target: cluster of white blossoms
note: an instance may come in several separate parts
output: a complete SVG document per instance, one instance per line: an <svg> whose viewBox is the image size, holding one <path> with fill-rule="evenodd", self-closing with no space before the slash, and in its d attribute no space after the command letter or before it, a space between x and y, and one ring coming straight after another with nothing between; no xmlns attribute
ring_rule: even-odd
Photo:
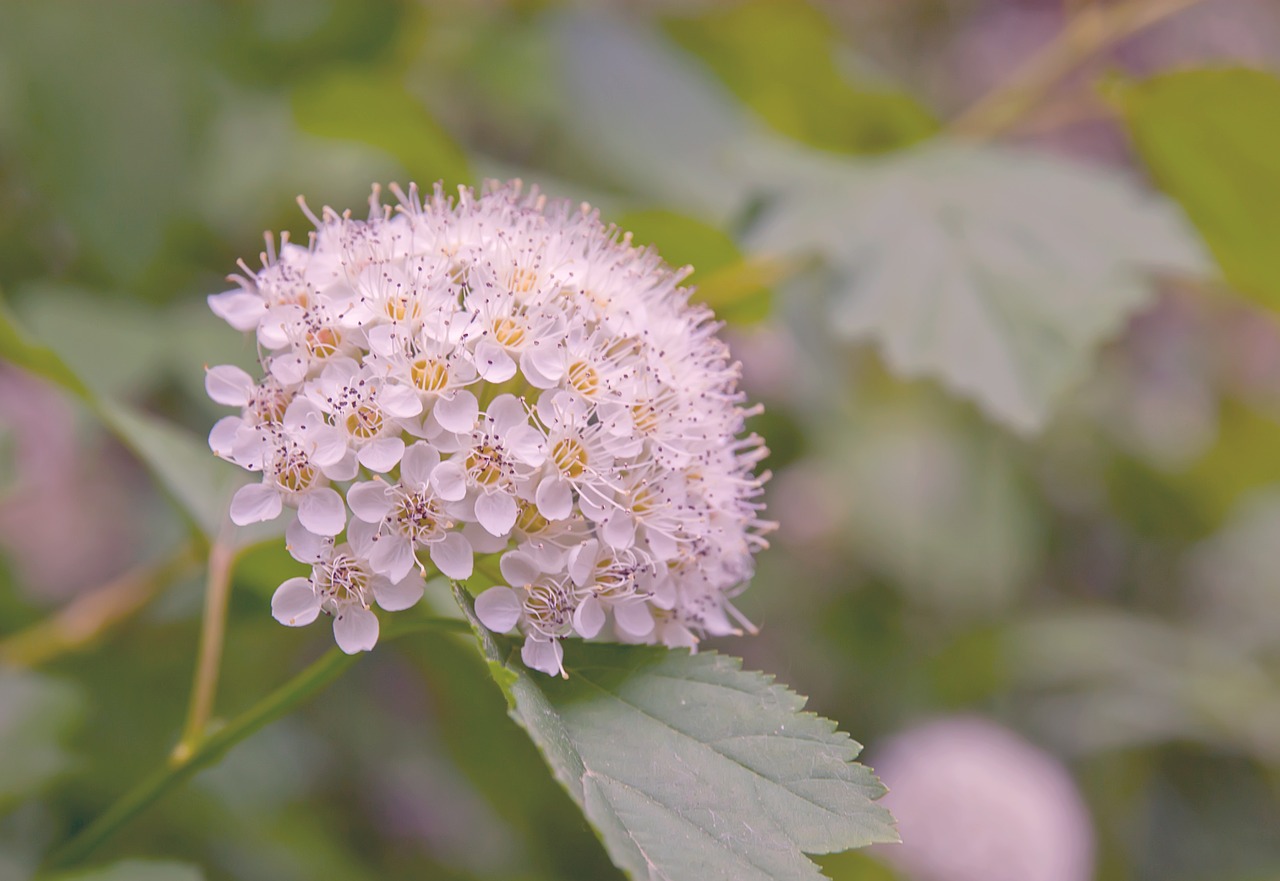
<svg viewBox="0 0 1280 881"><path fill-rule="evenodd" d="M215 401L241 410L214 425L209 444L217 455L263 476L235 493L229 514L238 525L274 519L290 508L297 512L286 533L288 549L312 574L284 581L272 599L274 617L297 627L330 614L337 643L347 653L370 649L379 637L373 602L388 612L409 608L421 598L428 565L452 580L504 581L477 594L475 609L485 627L524 635L522 657L530 668L563 675L561 639L571 636L694 647L700 637L753 629L729 601L753 573L753 557L772 525L761 519L762 476L753 472L767 452L758 436L746 436L738 372L709 309L690 304L679 272L583 207L552 202L513 183L447 198L438 185L430 199L392 187L399 204L385 207L375 186L367 221L325 209L307 246L269 240L261 269L232 277L238 288L209 297L212 310L238 330L255 333L264 375L258 380L233 365L208 369L206 387Z"/></svg>

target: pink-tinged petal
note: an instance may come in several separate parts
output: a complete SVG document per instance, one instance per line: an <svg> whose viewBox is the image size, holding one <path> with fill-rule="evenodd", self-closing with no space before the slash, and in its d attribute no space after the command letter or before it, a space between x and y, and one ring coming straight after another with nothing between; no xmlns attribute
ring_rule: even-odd
<svg viewBox="0 0 1280 881"><path fill-rule="evenodd" d="M379 404L384 411L395 418L407 418L415 416L422 412L423 407L421 398L416 391L407 387L398 385L383 385L378 398Z"/></svg>
<svg viewBox="0 0 1280 881"><path fill-rule="evenodd" d="M238 416L227 416L217 421L210 432L208 441L210 449L215 455L225 458L232 457L238 440L240 430L243 425L243 419Z"/></svg>
<svg viewBox="0 0 1280 881"><path fill-rule="evenodd" d="M241 331L250 331L255 330L268 309L261 296L242 290L233 290L208 296L207 301L212 311L235 329Z"/></svg>
<svg viewBox="0 0 1280 881"><path fill-rule="evenodd" d="M321 470L328 479L341 482L353 479L357 475L359 466L357 460L355 451L348 449L344 456L333 464L321 466Z"/></svg>
<svg viewBox="0 0 1280 881"><path fill-rule="evenodd" d="M254 382L247 372L233 365L219 365L207 369L205 376L205 388L208 395L214 402L228 406L243 407L248 403L254 390Z"/></svg>
<svg viewBox="0 0 1280 881"><path fill-rule="evenodd" d="M239 526L275 519L282 512L282 501L279 493L275 487L264 483L254 483L242 487L234 494L230 507L230 517L233 523Z"/></svg>
<svg viewBox="0 0 1280 881"><path fill-rule="evenodd" d="M470 391L458 390L449 395L442 395L436 401L432 411L436 420L445 430L457 433L470 432L475 426L479 416L479 407L477 399Z"/></svg>
<svg viewBox="0 0 1280 881"><path fill-rule="evenodd" d="M510 357L505 350L496 345L483 341L477 345L472 357L478 374L487 381L496 384L504 382L514 377L517 371L516 363Z"/></svg>
<svg viewBox="0 0 1280 881"><path fill-rule="evenodd" d="M595 523L600 523L606 520L617 509L613 506L605 503L603 499L597 497L598 493L584 491L579 494L578 502L580 511L590 520ZM590 484L586 485L588 489Z"/></svg>
<svg viewBox="0 0 1280 881"><path fill-rule="evenodd" d="M288 353L272 356L268 369L271 374L284 385L295 385L305 380L308 369L308 364L302 357Z"/></svg>
<svg viewBox="0 0 1280 881"><path fill-rule="evenodd" d="M458 501L466 497L466 475L463 463L457 459L451 459L442 463L432 472L431 481L437 493L444 501Z"/></svg>
<svg viewBox="0 0 1280 881"><path fill-rule="evenodd" d="M491 494L482 494L476 499L475 512L477 521L490 533L497 536L507 535L515 524L518 514L518 508L514 499L504 493L493 493Z"/></svg>
<svg viewBox="0 0 1280 881"><path fill-rule="evenodd" d="M610 547L617 549L624 549L629 548L634 544L635 530L635 521L629 514L616 510L605 522L601 531L601 536Z"/></svg>
<svg viewBox="0 0 1280 881"><path fill-rule="evenodd" d="M564 520L572 513L572 495L568 484L552 477L542 479L535 494L535 500L539 513L550 521Z"/></svg>
<svg viewBox="0 0 1280 881"><path fill-rule="evenodd" d="M509 453L518 460L535 467L541 466L546 461L546 438L540 430L528 425L514 425L505 435L503 439Z"/></svg>
<svg viewBox="0 0 1280 881"><path fill-rule="evenodd" d="M596 561L599 550L599 542L595 539L590 539L585 542L575 546L569 551L568 564L568 574L575 585L579 587L585 586L594 573Z"/></svg>
<svg viewBox="0 0 1280 881"><path fill-rule="evenodd" d="M538 640L530 636L524 643L521 653L522 659L527 667L552 675L567 676L563 668L563 650L558 640Z"/></svg>
<svg viewBox="0 0 1280 881"><path fill-rule="evenodd" d="M333 628L336 641L340 649L347 654L354 654L358 652L371 650L376 644L379 634L379 623L375 613L355 605L344 608L335 618Z"/></svg>
<svg viewBox="0 0 1280 881"><path fill-rule="evenodd" d="M334 544L332 537L316 535L305 528L299 520L295 519L286 527L285 537L286 549L292 557L300 562L311 564L329 558Z"/></svg>
<svg viewBox="0 0 1280 881"><path fill-rule="evenodd" d="M357 557L368 560L372 554L375 544L375 537L380 534L381 524L371 524L354 517L347 525L346 535L347 541Z"/></svg>
<svg viewBox="0 0 1280 881"><path fill-rule="evenodd" d="M421 490L427 487L432 473L440 462L439 452L430 445L422 442L416 442L406 449L400 464L401 472L401 481L405 486L415 490Z"/></svg>
<svg viewBox="0 0 1280 881"><path fill-rule="evenodd" d="M562 349L556 345L544 344L530 347L521 358L521 366L531 384L544 389L552 387L563 377L565 370L565 360Z"/></svg>
<svg viewBox="0 0 1280 881"><path fill-rule="evenodd" d="M644 600L634 600L616 605L613 610L616 625L625 635L636 638L645 638L654 630L654 621L648 602Z"/></svg>
<svg viewBox="0 0 1280 881"><path fill-rule="evenodd" d="M301 438L327 424L319 406L312 400L300 394L290 402L285 411L282 422L286 430L292 435Z"/></svg>
<svg viewBox="0 0 1280 881"><path fill-rule="evenodd" d="M309 426L306 436L313 446L310 458L315 464L322 468L328 467L340 462L349 450L349 444L347 436L341 429L325 424L321 421L318 425ZM317 413L317 419L321 418Z"/></svg>
<svg viewBox="0 0 1280 881"><path fill-rule="evenodd" d="M506 549L509 540L504 536L495 536L491 534L477 523L473 522L466 522L463 527L463 534L470 544L474 552L478 554L486 554L495 553Z"/></svg>
<svg viewBox="0 0 1280 881"><path fill-rule="evenodd" d="M372 543L372 548L368 555L370 564L374 571L385 576L395 583L403 579L414 567L416 561L411 540L405 535L385 533L380 535Z"/></svg>
<svg viewBox="0 0 1280 881"><path fill-rule="evenodd" d="M605 622L605 613L598 599L593 596L587 596L575 610L573 616L573 626L576 632L585 639L593 638L599 633Z"/></svg>
<svg viewBox="0 0 1280 881"><path fill-rule="evenodd" d="M497 633L507 633L518 623L523 611L522 604L516 592L508 587L496 586L482 592L476 597L475 604L476 615L486 628Z"/></svg>
<svg viewBox="0 0 1280 881"><path fill-rule="evenodd" d="M314 621L321 610L321 601L307 578L295 577L285 581L274 592L271 603L273 617L279 622L288 626L304 626Z"/></svg>
<svg viewBox="0 0 1280 881"><path fill-rule="evenodd" d="M366 467L375 472L386 473L392 470L400 461L405 450L405 444L403 439L399 437L385 437L373 441L360 448L357 454L358 461Z"/></svg>
<svg viewBox="0 0 1280 881"><path fill-rule="evenodd" d="M513 586L518 587L530 584L541 574L541 570L534 559L524 552L518 551L513 551L503 555L500 560L500 570L507 583Z"/></svg>
<svg viewBox="0 0 1280 881"><path fill-rule="evenodd" d="M528 414L524 405L521 400L510 394L502 394L495 398L486 409L486 414L498 434L504 436L515 426L521 424L528 424Z"/></svg>
<svg viewBox="0 0 1280 881"><path fill-rule="evenodd" d="M432 562L441 573L450 579L461 580L469 578L473 574L474 558L473 551L470 543L461 533L451 532L439 541L429 545L429 552Z"/></svg>
<svg viewBox="0 0 1280 881"><path fill-rule="evenodd" d="M348 505L357 518L368 523L379 523L392 510L393 502L387 491L388 487L386 483L377 480L356 482L347 490L346 499Z"/></svg>
<svg viewBox="0 0 1280 881"><path fill-rule="evenodd" d="M415 572L407 577L389 580L381 578L375 578L372 585L376 601L382 609L393 612L408 609L420 601L424 593L424 582L420 574Z"/></svg>
<svg viewBox="0 0 1280 881"><path fill-rule="evenodd" d="M678 544L674 537L650 528L646 530L646 541L650 551L658 561L667 561L672 559L678 554Z"/></svg>
<svg viewBox="0 0 1280 881"><path fill-rule="evenodd" d="M304 493L299 501L297 516L299 521L308 531L321 536L336 536L345 528L347 519L345 505L339 493L327 486Z"/></svg>

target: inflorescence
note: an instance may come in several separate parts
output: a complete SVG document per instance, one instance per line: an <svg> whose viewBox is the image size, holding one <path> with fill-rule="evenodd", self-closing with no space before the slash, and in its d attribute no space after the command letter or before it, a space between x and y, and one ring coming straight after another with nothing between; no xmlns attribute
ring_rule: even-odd
<svg viewBox="0 0 1280 881"><path fill-rule="evenodd" d="M772 524L761 519L763 441L743 432L748 410L737 387L739 375L709 308L690 304L685 270L674 270L586 207L554 202L513 182L448 198L438 185L429 199L392 187L399 204L386 207L374 187L367 221L327 208L316 218L308 247L268 237L261 269L230 277L238 288L209 297L212 310L238 330L256 333L263 378L226 364L207 370L210 398L241 411L216 423L209 438L214 453L262 477L235 493L230 514L237 525L275 519L287 508L297 512L285 533L288 549L312 574L284 581L272 599L274 617L298 627L328 613L340 648L349 653L373 648L379 634L373 602L388 612L409 608L422 597L428 566L458 582L486 577L495 563L504 583L478 593L476 615L491 630L524 634L523 659L533 669L563 674L561 639L571 636L694 647L700 637L753 629L729 601L746 583Z"/></svg>

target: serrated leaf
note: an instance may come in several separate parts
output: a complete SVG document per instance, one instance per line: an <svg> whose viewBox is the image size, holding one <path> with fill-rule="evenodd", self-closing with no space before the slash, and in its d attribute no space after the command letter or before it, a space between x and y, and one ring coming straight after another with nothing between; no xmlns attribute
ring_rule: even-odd
<svg viewBox="0 0 1280 881"><path fill-rule="evenodd" d="M127 860L107 866L57 875L47 881L203 881L205 875L198 868L185 864L167 861L137 860Z"/></svg>
<svg viewBox="0 0 1280 881"><path fill-rule="evenodd" d="M527 671L504 640L494 637L474 618L467 595L456 592L490 663L514 675L507 688L514 703L512 715L535 741L555 775L586 814L615 863L635 879L754 881L818 881L822 873L803 853L829 853L897 839L889 813L873 803L885 790L868 769L854 761L861 747L828 720L802 711L805 699L759 673L743 671L739 660L713 653L691 654L654 647L577 643L567 648L565 680Z"/></svg>
<svg viewBox="0 0 1280 881"><path fill-rule="evenodd" d="M70 759L60 744L82 714L81 694L71 685L49 677L21 670L0 668L0 810L36 791L66 769Z"/></svg>
<svg viewBox="0 0 1280 881"><path fill-rule="evenodd" d="M1159 186L1180 202L1207 241L1228 280L1243 292L1249 293L1273 307L1280 307L1280 126L1280 77L1260 69L1233 68L1179 71L1118 89L1119 103L1137 149Z"/></svg>
<svg viewBox="0 0 1280 881"><path fill-rule="evenodd" d="M749 237L748 245L769 251L820 253L843 276L830 305L831 330L848 339L878 342L888 366L900 375L934 377L956 393L973 400L992 417L1024 433L1043 427L1058 396L1087 370L1096 347L1151 297L1155 273L1204 274L1207 268L1201 249L1174 206L1146 193L1117 173L1015 149L965 146L942 141L869 164L794 157L782 177L792 182Z"/></svg>

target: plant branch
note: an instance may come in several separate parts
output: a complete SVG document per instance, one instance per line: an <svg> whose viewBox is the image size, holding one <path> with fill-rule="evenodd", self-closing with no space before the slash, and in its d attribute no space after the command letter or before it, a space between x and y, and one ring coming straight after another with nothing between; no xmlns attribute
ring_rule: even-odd
<svg viewBox="0 0 1280 881"><path fill-rule="evenodd" d="M197 661L187 716L182 736L174 751L174 759L181 759L191 752L202 738L212 714L219 676L224 640L232 571L235 558L233 540L235 529L228 521L211 547L208 556L207 579Z"/></svg>
<svg viewBox="0 0 1280 881"><path fill-rule="evenodd" d="M131 618L162 590L194 567L199 558L195 543L188 542L170 555L158 561L133 568L70 603L48 617L0 641L0 663L26 667L35 667L68 653L88 647L111 628Z"/></svg>
<svg viewBox="0 0 1280 881"><path fill-rule="evenodd" d="M213 765L234 746L265 726L287 714L331 682L357 659L359 655L345 655L336 648L329 651L295 677L216 731L200 740L184 755L173 754L168 762L142 781L51 855L45 866L46 870L62 869L78 863L137 815L202 769ZM387 627L383 637L387 640L422 631L441 630L470 634L469 626L460 619L430 618Z"/></svg>
<svg viewBox="0 0 1280 881"><path fill-rule="evenodd" d="M954 135L976 140L990 139L1008 130L1029 110L1047 95L1056 84L1099 53L1151 26L1199 3L1204 0L1125 0L1114 5L1093 4L1081 10L1069 20L1056 38L1021 66L1003 83L981 98L952 121L950 128Z"/></svg>

